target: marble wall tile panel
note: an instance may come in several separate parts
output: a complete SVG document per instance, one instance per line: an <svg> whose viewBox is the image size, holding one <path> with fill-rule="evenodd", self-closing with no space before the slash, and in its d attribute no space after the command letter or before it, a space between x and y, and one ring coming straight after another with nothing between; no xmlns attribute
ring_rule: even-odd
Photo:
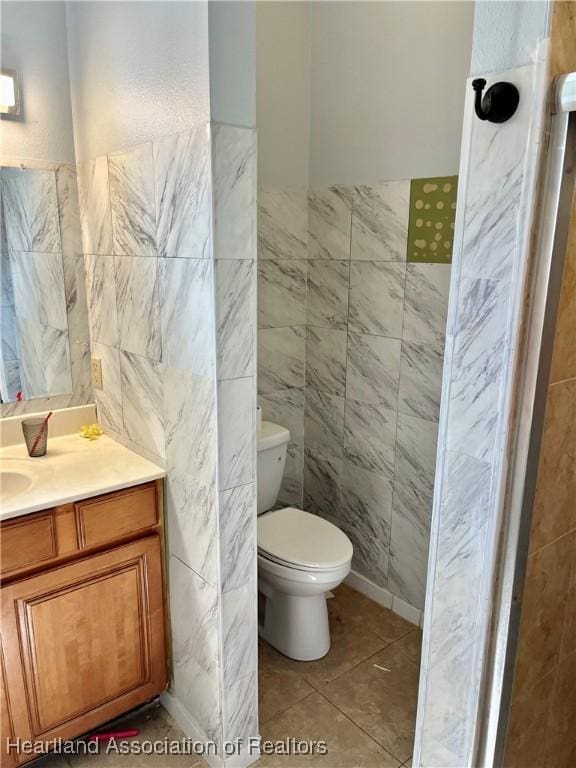
<svg viewBox="0 0 576 768"><path fill-rule="evenodd" d="M406 261L406 250L409 213L410 181L394 181L366 186L354 187L352 219L351 258L355 260L376 261Z"/></svg>
<svg viewBox="0 0 576 768"><path fill-rule="evenodd" d="M22 384L20 374L20 362L17 360L2 360L0 374L0 391L4 400L8 401L12 401L16 400L18 392L22 392Z"/></svg>
<svg viewBox="0 0 576 768"><path fill-rule="evenodd" d="M215 356L213 322L213 278L211 261L206 259L160 259L159 264L161 333L162 337L162 358L164 363L173 367L184 368L198 375L207 375L213 372Z"/></svg>
<svg viewBox="0 0 576 768"><path fill-rule="evenodd" d="M258 403L262 408L263 420L268 421L282 425L290 431L291 440L302 442L304 438L304 389L287 389L281 391L258 396Z"/></svg>
<svg viewBox="0 0 576 768"><path fill-rule="evenodd" d="M408 341L402 341L399 394L399 403L398 408L401 413L418 417L431 421L438 421L442 383L444 348L443 344L420 343Z"/></svg>
<svg viewBox="0 0 576 768"><path fill-rule="evenodd" d="M41 253L56 252L61 250L58 216L58 204L55 175L54 171L13 168L2 168L2 210L7 248L12 251L41 252Z"/></svg>
<svg viewBox="0 0 576 768"><path fill-rule="evenodd" d="M399 483L424 493L433 494L436 460L438 428L437 423L399 413L396 440L395 482Z"/></svg>
<svg viewBox="0 0 576 768"><path fill-rule="evenodd" d="M0 253L0 306L5 307L14 305L14 296L10 262L10 255L8 251L2 250Z"/></svg>
<svg viewBox="0 0 576 768"><path fill-rule="evenodd" d="M462 276L468 278L479 277L487 279L509 279L516 268L519 255L527 245L524 222L529 218L533 192L533 180L537 165L531 157L537 147L533 134L536 115L534 73L533 64L504 74L502 78L513 83L528 97L521 99L513 121L509 121L506 126L473 120L470 127L471 133L468 161L468 174L475 182L466 186L462 250Z"/></svg>
<svg viewBox="0 0 576 768"><path fill-rule="evenodd" d="M117 312L115 271L113 256L85 255L84 262L86 281L86 292L88 311L88 317L91 339L109 346L118 346L119 342Z"/></svg>
<svg viewBox="0 0 576 768"><path fill-rule="evenodd" d="M170 551L214 587L218 585L218 526L216 496L217 434L215 409L216 403L215 381L209 376L199 376L187 371L166 366L162 370L163 413L167 464L168 469L166 498Z"/></svg>
<svg viewBox="0 0 576 768"><path fill-rule="evenodd" d="M89 342L90 338L88 323L84 266L76 166L72 164L63 164L56 170L56 182L59 207L59 223L61 239L66 307L70 342Z"/></svg>
<svg viewBox="0 0 576 768"><path fill-rule="evenodd" d="M304 502L306 510L323 516L329 519L336 520L340 518L342 505L341 490L343 464L342 460L305 449L304 458Z"/></svg>
<svg viewBox="0 0 576 768"><path fill-rule="evenodd" d="M385 588L388 581L390 531L392 511L392 483L381 475L368 471L345 460L342 492L343 500L340 520L342 527L353 542L354 547L353 568L361 573L379 586Z"/></svg>
<svg viewBox="0 0 576 768"><path fill-rule="evenodd" d="M19 251L10 253L10 265L14 295L14 304L18 318L27 320L31 325L35 323L68 332L62 253L58 252L47 253Z"/></svg>
<svg viewBox="0 0 576 768"><path fill-rule="evenodd" d="M113 241L113 251L115 255L148 256L156 256L156 220L152 144L146 143L125 152L109 155L108 160Z"/></svg>
<svg viewBox="0 0 576 768"><path fill-rule="evenodd" d="M172 633L172 655L174 676L173 691L208 738L219 742L221 738L222 718L220 699L220 683L218 597L217 591L173 555L169 559L171 629ZM194 616L194 621L190 621L190 616Z"/></svg>
<svg viewBox="0 0 576 768"><path fill-rule="evenodd" d="M224 691L223 699L225 732L227 740L232 741L240 739L242 744L246 745L251 738L256 738L258 734L258 714L256 673L252 673L237 681Z"/></svg>
<svg viewBox="0 0 576 768"><path fill-rule="evenodd" d="M348 310L349 276L350 268L349 262L341 261L311 260L308 264L307 303L307 324L311 326L323 327L341 330L347 330Z"/></svg>
<svg viewBox="0 0 576 768"><path fill-rule="evenodd" d="M307 196L306 189L263 189L258 192L258 259L308 259L308 223Z"/></svg>
<svg viewBox="0 0 576 768"><path fill-rule="evenodd" d="M329 329L308 327L306 341L306 386L316 390L339 396L344 398L346 383L346 354L347 340L345 332Z"/></svg>
<svg viewBox="0 0 576 768"><path fill-rule="evenodd" d="M285 506L295 506L301 508L303 503L304 479L303 475L304 471L304 440L299 441L290 441L288 446L286 463L278 499L278 504Z"/></svg>
<svg viewBox="0 0 576 768"><path fill-rule="evenodd" d="M256 430L255 397L255 383L252 377L221 381L218 386L219 458L219 486L221 491L254 481L255 475L254 437Z"/></svg>
<svg viewBox="0 0 576 768"><path fill-rule="evenodd" d="M212 124L212 168L214 223L214 251L216 259L256 259L255 229L256 207L256 130L220 124Z"/></svg>
<svg viewBox="0 0 576 768"><path fill-rule="evenodd" d="M286 327L288 328L266 329L260 330L258 334L258 384L259 392L263 394L271 393L286 389L300 388L304 387L305 365L306 329L301 327Z"/></svg>
<svg viewBox="0 0 576 768"><path fill-rule="evenodd" d="M252 578L242 586L222 594L223 656L224 687L228 687L241 678L256 672L257 656L256 586L253 572Z"/></svg>
<svg viewBox="0 0 576 768"><path fill-rule="evenodd" d="M69 337L71 343L80 342L88 343L90 339L87 306L85 265L83 256L63 253L64 284L68 322Z"/></svg>
<svg viewBox="0 0 576 768"><path fill-rule="evenodd" d="M361 334L349 334L347 352L346 383L346 398L379 405L388 410L396 410L398 405L398 390L400 370L400 353L401 343L399 339L389 339L384 337Z"/></svg>
<svg viewBox="0 0 576 768"><path fill-rule="evenodd" d="M160 365L155 361L121 350L120 359L123 412L123 430L126 436L143 448L164 458L165 454L162 383Z"/></svg>
<svg viewBox="0 0 576 768"><path fill-rule="evenodd" d="M397 415L395 411L385 409L378 405L348 399L346 401L344 443L345 456L352 464L380 474L391 481L394 470Z"/></svg>
<svg viewBox="0 0 576 768"><path fill-rule="evenodd" d="M110 194L107 156L102 156L93 160L78 164L77 168L83 250L84 254L112 254L113 250L112 241L112 224L110 204Z"/></svg>
<svg viewBox="0 0 576 768"><path fill-rule="evenodd" d="M424 610L432 505L432 495L395 482L392 509L390 548L389 589L399 597L420 610Z"/></svg>
<svg viewBox="0 0 576 768"><path fill-rule="evenodd" d="M212 213L210 143L209 125L202 124L189 131L169 136L154 142L153 150L154 164L154 178L156 191L157 247L159 256L170 258L209 258L211 254L211 225Z"/></svg>
<svg viewBox="0 0 576 768"><path fill-rule="evenodd" d="M94 395L98 411L98 419L104 428L110 428L116 432L121 433L123 429L122 418L122 397L120 363L120 354L118 349L93 341L91 355L101 361L103 389L94 389Z"/></svg>
<svg viewBox="0 0 576 768"><path fill-rule="evenodd" d="M306 324L306 284L307 262L302 260L263 260L258 263L258 324L260 328L281 327Z"/></svg>
<svg viewBox="0 0 576 768"><path fill-rule="evenodd" d="M327 259L350 260L350 241L352 210L352 189L340 186L314 190L308 193L309 259Z"/></svg>
<svg viewBox="0 0 576 768"><path fill-rule="evenodd" d="M317 392L310 388L306 392L305 416L304 420L305 434L305 445L314 452L324 454L338 458L343 457L344 409L344 398L322 392Z"/></svg>
<svg viewBox="0 0 576 768"><path fill-rule="evenodd" d="M431 637L431 658L437 659L449 653L454 644L464 648L475 641L482 608L479 586L485 565L485 548L492 480L492 467L471 457L446 451L444 457L440 501L442 514L437 531L436 577L432 598L433 619L438 630Z"/></svg>
<svg viewBox="0 0 576 768"><path fill-rule="evenodd" d="M162 355L161 334L159 317L158 260L145 257L129 257L116 256L114 258L119 345L121 349L159 361Z"/></svg>
<svg viewBox="0 0 576 768"><path fill-rule="evenodd" d="M44 397L54 394L68 393L72 392L72 386L69 341L67 331L23 318L17 318L17 330L19 342L20 360L20 378L25 399Z"/></svg>
<svg viewBox="0 0 576 768"><path fill-rule="evenodd" d="M404 321L402 335L405 340L420 342L429 342L434 343L443 342L445 336L451 266L447 264L407 264L404 315Z"/></svg>
<svg viewBox="0 0 576 768"><path fill-rule="evenodd" d="M254 574L256 550L256 484L252 482L220 493L220 540L222 591L228 592L248 583Z"/></svg>
<svg viewBox="0 0 576 768"><path fill-rule="evenodd" d="M256 260L234 260L217 260L214 264L216 289L217 365L219 379L237 378L254 375L255 371L255 308Z"/></svg>
<svg viewBox="0 0 576 768"><path fill-rule="evenodd" d="M474 642L464 646L454 643L448 652L437 659L437 663L428 669L427 676L426 727L423 731L421 748L426 760L426 764L448 768L459 768L472 762L471 746L473 735L474 714L473 714L475 682L470 679L470 672L474 665L476 646ZM466 685L461 685L460 680L468 680Z"/></svg>
<svg viewBox="0 0 576 768"><path fill-rule="evenodd" d="M496 281L461 279L457 309L459 319L458 328L454 341L452 368L450 383L447 447L451 450L464 452L478 459L491 461L494 455L501 404L501 390L505 361L508 355L506 340L508 321L508 286Z"/></svg>
<svg viewBox="0 0 576 768"><path fill-rule="evenodd" d="M396 338L400 338L402 333L404 298L404 289L406 270L406 264L367 261L355 261L351 263L349 309L349 332L365 333Z"/></svg>
<svg viewBox="0 0 576 768"><path fill-rule="evenodd" d="M91 374L91 357L90 342L75 341L70 343L71 372L72 382L72 390L71 401L78 404L85 403L94 402L94 398Z"/></svg>
<svg viewBox="0 0 576 768"><path fill-rule="evenodd" d="M0 351L3 361L19 359L20 355L18 340L17 324L15 308L12 306L4 306L0 308Z"/></svg>

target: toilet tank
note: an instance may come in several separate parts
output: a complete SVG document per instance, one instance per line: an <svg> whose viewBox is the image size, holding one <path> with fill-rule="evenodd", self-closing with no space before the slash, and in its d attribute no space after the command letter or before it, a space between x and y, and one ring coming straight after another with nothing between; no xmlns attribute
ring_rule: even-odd
<svg viewBox="0 0 576 768"><path fill-rule="evenodd" d="M286 460L288 443L290 439L290 431L280 425L269 422L263 421L262 427L258 432L257 452L258 450L257 467L258 472L257 479L257 513L261 514L271 509L277 501L282 481Z"/></svg>

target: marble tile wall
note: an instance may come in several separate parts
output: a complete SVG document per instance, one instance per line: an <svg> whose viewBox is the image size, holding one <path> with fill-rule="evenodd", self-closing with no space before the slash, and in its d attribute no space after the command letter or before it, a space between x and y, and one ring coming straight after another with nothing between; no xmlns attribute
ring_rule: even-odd
<svg viewBox="0 0 576 768"><path fill-rule="evenodd" d="M419 610L423 608L425 587L443 349L450 270L450 264L433 263L417 264L406 258L411 189L417 182L397 181L344 189L340 187L312 192L309 197L311 230L314 244L309 260L306 356L305 481L305 507L334 519L353 541L355 550L353 567L366 578Z"/></svg>
<svg viewBox="0 0 576 768"><path fill-rule="evenodd" d="M259 350L258 390L264 418L284 424L292 434L279 504L296 504L334 520L352 538L355 549L354 568L373 582L421 611L424 601L444 339L451 264L439 263L433 251L426 252L426 263L419 263L406 252L410 215L422 215L409 207L411 187L438 186L438 179L381 183L350 188L338 186L308 191L307 204L303 190L261 190L259 199L258 330Z"/></svg>
<svg viewBox="0 0 576 768"><path fill-rule="evenodd" d="M26 169L5 167L1 171L2 205L1 270L2 276L1 322L2 394L10 401L21 391L25 399L20 402L7 402L0 404L0 415L4 416L91 403L90 348L80 227L76 173L74 165L39 164Z"/></svg>
<svg viewBox="0 0 576 768"><path fill-rule="evenodd" d="M447 326L434 503L432 519L421 678L414 765L460 766L477 764L475 752L480 716L483 668L488 652L489 599L494 573L502 489L506 479L518 348L527 306L524 293L529 265L529 246L544 101L541 77L545 68L538 63L490 76L490 83L501 79L516 84L521 94L519 110L511 121L499 126L479 121L474 114L472 88L468 83L464 120L459 191L459 210L455 229L453 275ZM527 764L542 764L532 750ZM545 694L542 690L531 694L531 703ZM430 337L431 351L440 340ZM409 405L412 398L403 391Z"/></svg>
<svg viewBox="0 0 576 768"><path fill-rule="evenodd" d="M256 618L255 369L256 289L255 219L255 131L217 124L204 125L81 165L79 178L92 352L102 363L103 389L95 391L99 419L109 435L167 468L166 497L174 677L171 692L201 735L220 744L229 734L256 736L257 702L253 682L257 655Z"/></svg>
<svg viewBox="0 0 576 768"><path fill-rule="evenodd" d="M258 191L258 401L262 407L264 419L287 426L291 434L285 471L279 499L279 504L301 506L303 502L304 423L304 400L306 344L307 304L308 244L313 242L313 233L308 231L307 193L305 189L264 189ZM343 234L335 232L333 237L337 240Z"/></svg>

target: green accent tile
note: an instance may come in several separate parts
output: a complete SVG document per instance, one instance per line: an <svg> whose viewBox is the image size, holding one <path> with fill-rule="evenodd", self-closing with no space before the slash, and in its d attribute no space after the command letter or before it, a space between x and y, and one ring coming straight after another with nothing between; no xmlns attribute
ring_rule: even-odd
<svg viewBox="0 0 576 768"><path fill-rule="evenodd" d="M458 176L412 179L411 184L407 255L407 262L432 263L451 263L452 256Z"/></svg>

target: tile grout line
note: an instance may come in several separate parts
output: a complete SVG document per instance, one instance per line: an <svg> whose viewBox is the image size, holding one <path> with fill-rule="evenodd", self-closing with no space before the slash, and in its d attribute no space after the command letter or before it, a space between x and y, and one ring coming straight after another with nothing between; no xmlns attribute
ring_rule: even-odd
<svg viewBox="0 0 576 768"><path fill-rule="evenodd" d="M379 742L349 716L344 712L333 702L328 699L321 691L317 691L320 696L329 704L333 706L341 714L353 725L361 731L368 739L393 758L402 766L403 762L393 753Z"/></svg>

